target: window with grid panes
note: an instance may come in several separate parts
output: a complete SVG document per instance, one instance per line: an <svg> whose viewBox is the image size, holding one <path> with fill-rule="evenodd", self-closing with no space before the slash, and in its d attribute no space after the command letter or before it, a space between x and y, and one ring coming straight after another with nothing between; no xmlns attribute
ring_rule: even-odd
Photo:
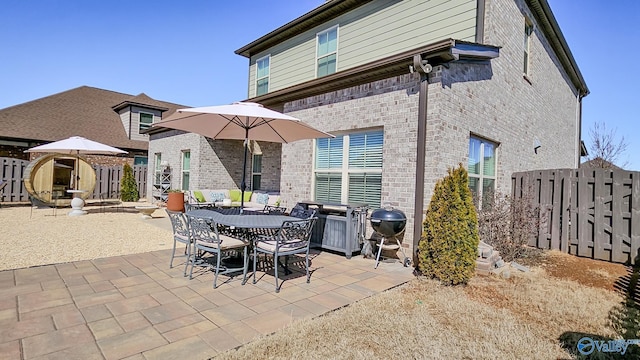
<svg viewBox="0 0 640 360"><path fill-rule="evenodd" d="M182 190L189 190L190 167L190 151L183 151L182 154Z"/></svg>
<svg viewBox="0 0 640 360"><path fill-rule="evenodd" d="M477 137L471 135L469 145L469 155L468 166L469 186L476 201L478 206L481 207L483 202L490 201L493 197L495 191L496 179L496 144L490 141Z"/></svg>
<svg viewBox="0 0 640 360"><path fill-rule="evenodd" d="M154 182L156 185L160 185L161 183L162 166L161 165L161 153L157 153L153 156L155 157L154 164Z"/></svg>
<svg viewBox="0 0 640 360"><path fill-rule="evenodd" d="M338 31L338 27L334 27L326 31L317 34L317 71L316 76L320 77L335 73L336 71L337 53Z"/></svg>
<svg viewBox="0 0 640 360"><path fill-rule="evenodd" d="M351 133L333 138L316 139L314 172L315 178L315 201L341 203L365 203L373 207L379 207L381 202L382 157L383 141L383 131L372 131L368 132Z"/></svg>
<svg viewBox="0 0 640 360"><path fill-rule="evenodd" d="M524 58L523 71L524 75L530 75L530 49L531 37L533 33L533 26L528 19L525 19L524 36Z"/></svg>
<svg viewBox="0 0 640 360"><path fill-rule="evenodd" d="M261 58L256 61L256 96L262 95L267 93L269 85L270 65L270 55L268 55L262 58Z"/></svg>
<svg viewBox="0 0 640 360"><path fill-rule="evenodd" d="M253 156L252 167L252 190L257 190L261 189L261 183L262 161L262 154L254 154Z"/></svg>
<svg viewBox="0 0 640 360"><path fill-rule="evenodd" d="M153 114L140 112L139 115L139 131L141 131L149 129L153 123Z"/></svg>

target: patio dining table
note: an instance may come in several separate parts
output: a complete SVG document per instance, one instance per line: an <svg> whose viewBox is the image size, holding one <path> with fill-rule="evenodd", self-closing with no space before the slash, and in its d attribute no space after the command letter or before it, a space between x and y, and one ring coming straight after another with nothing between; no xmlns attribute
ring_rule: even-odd
<svg viewBox="0 0 640 360"><path fill-rule="evenodd" d="M198 209L194 210L186 211L186 215L204 218L209 218L218 224L227 226L238 229L279 229L285 221L298 220L289 216L281 215L271 215L262 213L252 212L250 213L246 211L242 214L236 211L224 211L227 210L235 210L233 209Z"/></svg>
<svg viewBox="0 0 640 360"><path fill-rule="evenodd" d="M253 211L249 212L245 210L243 214L240 214L239 209L198 209L188 211L184 214L191 216L210 219L217 224L226 226L232 229L240 229L251 241L253 244L252 238L261 235L273 234L276 230L280 228L285 221L300 220L296 218L284 215L272 215ZM286 264L279 263L284 269L286 274L290 274L291 272ZM234 264L238 264L241 260L234 258L226 260Z"/></svg>

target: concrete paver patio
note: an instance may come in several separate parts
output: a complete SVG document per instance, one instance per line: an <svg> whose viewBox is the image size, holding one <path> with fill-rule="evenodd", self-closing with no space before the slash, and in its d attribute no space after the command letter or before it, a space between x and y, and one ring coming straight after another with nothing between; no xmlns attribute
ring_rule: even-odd
<svg viewBox="0 0 640 360"><path fill-rule="evenodd" d="M174 261L174 269L169 269L169 250L10 270L0 271L0 359L163 359L207 359L221 352L247 343L259 336L273 333L300 319L312 318L409 281L413 277L411 268L404 268L400 263L382 263L374 270L374 261L357 256L347 259L343 255L314 251L311 265L312 275L310 284L294 263L294 274L286 276L280 293L275 293L273 275L257 271L258 283L241 286L241 275L223 284L227 277L221 276L217 290L212 287L213 273L206 271L195 274L193 281L184 276L180 261Z"/></svg>

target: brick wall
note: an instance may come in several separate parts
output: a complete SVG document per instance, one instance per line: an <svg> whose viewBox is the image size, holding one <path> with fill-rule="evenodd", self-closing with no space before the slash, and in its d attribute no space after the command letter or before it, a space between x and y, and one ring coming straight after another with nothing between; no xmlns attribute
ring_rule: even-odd
<svg viewBox="0 0 640 360"><path fill-rule="evenodd" d="M408 217L407 229L411 229L413 222L412 218L415 193L415 175L419 74L408 74L287 103L283 106L285 112L300 119L314 127L337 135L348 131L379 128L383 128L384 136L382 192L381 204L389 204L405 212ZM282 166L281 185L283 205L291 208L299 200L312 199L313 159L313 141L309 140L282 145ZM405 244L410 246L412 237L409 231L405 233Z"/></svg>
<svg viewBox="0 0 640 360"><path fill-rule="evenodd" d="M153 188L155 162L155 153L161 153L162 161L168 161L171 167L172 178L171 183L171 188L181 188L181 181L182 152L186 150L191 151L190 189L227 189L240 188L242 176L242 168L244 152L242 140L212 140L201 135L174 130L152 135L149 150L148 195ZM261 142L258 146L262 149L263 157L262 187L269 190L280 191L280 166L281 144ZM246 180L247 189L251 189L251 165L252 157L250 151L247 155Z"/></svg>

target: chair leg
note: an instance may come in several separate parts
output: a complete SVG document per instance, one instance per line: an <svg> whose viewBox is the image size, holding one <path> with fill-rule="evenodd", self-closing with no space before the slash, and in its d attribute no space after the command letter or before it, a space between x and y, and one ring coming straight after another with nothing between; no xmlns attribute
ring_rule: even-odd
<svg viewBox="0 0 640 360"><path fill-rule="evenodd" d="M253 279L252 283L255 284L256 284L256 280L257 262L257 251L254 243L253 256Z"/></svg>
<svg viewBox="0 0 640 360"><path fill-rule="evenodd" d="M275 279L276 287L275 292L279 294L280 288L278 285L278 260L276 255L274 255L274 265Z"/></svg>
<svg viewBox="0 0 640 360"><path fill-rule="evenodd" d="M194 244L193 254L193 258L190 260L191 264L191 268L189 276L190 281L192 278L193 269L195 265L196 262L197 250L198 252L197 247L196 249Z"/></svg>
<svg viewBox="0 0 640 360"><path fill-rule="evenodd" d="M221 262L221 256L222 254L220 250L219 250L216 255L216 265L214 279L213 283L213 287L214 289L217 288L217 280L220 268Z"/></svg>
<svg viewBox="0 0 640 360"><path fill-rule="evenodd" d="M185 277L187 276L186 274L188 266L191 261L191 243L189 243L185 246L187 246L186 251L187 252L186 257L184 272L183 276Z"/></svg>
<svg viewBox="0 0 640 360"><path fill-rule="evenodd" d="M177 242L175 238L174 237L173 246L172 255L170 261L170 270L173 266L172 265L175 255L176 248L176 244Z"/></svg>
<svg viewBox="0 0 640 360"><path fill-rule="evenodd" d="M308 248L306 254L305 259L306 271L307 279L306 283L310 283L310 279L309 262L309 250Z"/></svg>
<svg viewBox="0 0 640 360"><path fill-rule="evenodd" d="M248 248L246 245L244 248L244 261L243 266L244 264L243 274L243 278L242 285L245 285L247 280L248 264L249 261L248 256Z"/></svg>

